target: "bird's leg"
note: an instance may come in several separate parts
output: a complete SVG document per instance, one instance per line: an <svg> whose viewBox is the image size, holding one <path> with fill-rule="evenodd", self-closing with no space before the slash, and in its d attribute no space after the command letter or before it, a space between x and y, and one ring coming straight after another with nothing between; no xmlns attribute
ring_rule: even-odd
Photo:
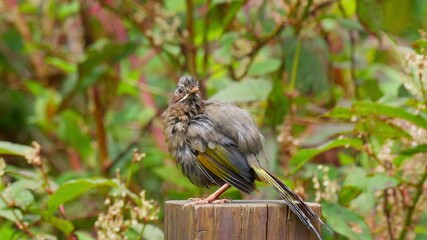
<svg viewBox="0 0 427 240"><path fill-rule="evenodd" d="M207 197L206 198L202 198L190 199L188 199L193 201L185 205L196 205L201 204L216 203L220 204L221 203L225 203L231 201L228 199L216 199L219 197L231 186L227 183L226 183L222 186L216 191Z"/></svg>

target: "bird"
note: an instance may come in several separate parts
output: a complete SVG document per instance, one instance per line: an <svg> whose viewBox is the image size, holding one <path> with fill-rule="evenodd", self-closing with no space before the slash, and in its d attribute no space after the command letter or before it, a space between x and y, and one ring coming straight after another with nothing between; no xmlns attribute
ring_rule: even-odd
<svg viewBox="0 0 427 240"><path fill-rule="evenodd" d="M286 204L307 228L314 232L318 239L322 239L320 234L315 228L309 217L322 225L326 224L304 202L301 197L292 191L287 185L271 172L261 166L260 161L265 159L263 148L264 139L253 120L248 112L232 104L220 101L206 100L201 95L198 82L194 77L186 75L180 77L175 90L169 99L169 105L162 115L163 130L168 149L183 173L194 185L204 188L209 188L213 186L220 186L218 190L205 198L192 199L191 204L224 203L228 200L219 198L230 186L234 187L244 193L249 194L255 190L255 181L262 181L268 183L275 189Z"/></svg>

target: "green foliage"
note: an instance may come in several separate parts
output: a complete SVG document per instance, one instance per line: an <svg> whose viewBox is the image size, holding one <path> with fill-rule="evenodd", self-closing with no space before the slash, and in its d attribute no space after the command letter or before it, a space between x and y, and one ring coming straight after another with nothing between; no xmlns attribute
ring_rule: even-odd
<svg viewBox="0 0 427 240"><path fill-rule="evenodd" d="M325 116L336 118L351 120L351 118L363 117L370 116L379 117L383 116L405 120L413 124L423 128L427 130L427 121L424 117L417 114L409 113L405 108L388 106L380 103L370 102L355 102L350 109L344 108L335 108L329 113Z"/></svg>
<svg viewBox="0 0 427 240"><path fill-rule="evenodd" d="M0 141L0 154L7 154L21 156L26 156L31 154L34 150L34 149L28 146L22 145L4 141Z"/></svg>
<svg viewBox="0 0 427 240"><path fill-rule="evenodd" d="M352 147L357 149L361 149L362 147L362 143L363 142L358 139L335 139L315 149L303 149L297 152L290 161L290 165L293 166L293 171L295 172L296 171L304 165L305 165L307 161L319 154L328 150L339 147L346 147L344 148Z"/></svg>
<svg viewBox="0 0 427 240"><path fill-rule="evenodd" d="M105 186L114 187L118 187L118 183L112 180L106 179L89 179L85 178L83 179L71 180L61 185L49 199L47 204L48 208L48 214L50 215L61 205L69 201L90 190L94 188Z"/></svg>
<svg viewBox="0 0 427 240"><path fill-rule="evenodd" d="M419 29L426 29L427 0L408 1L392 0L291 1L106 1L50 0L45 1L8 1L0 5L0 84L0 237L7 239L64 238L99 239L110 234L113 226L118 227L117 237L132 239L163 239L163 233L157 218L162 216L157 204L145 198L145 194L159 202L169 199L182 199L205 196L210 190L194 187L168 156L160 123L160 118L179 75L191 74L200 80L203 97L234 103L250 111L265 136L265 151L272 171L285 177L285 182L296 189L302 189L307 201L317 201L323 204L323 217L334 233L324 232L324 239L425 239L427 214L425 202L427 135L427 59L427 34ZM262 188L254 198L272 198L270 194ZM227 193L232 198L247 198L234 189ZM133 149L140 149L145 155L133 153ZM148 215L136 215L137 210Z"/></svg>
<svg viewBox="0 0 427 240"><path fill-rule="evenodd" d="M232 83L227 87L222 90L217 92L211 99L225 101L234 103L239 102L263 101L265 101L269 92L271 91L271 86L270 82L262 80L247 80L244 82Z"/></svg>
<svg viewBox="0 0 427 240"><path fill-rule="evenodd" d="M366 223L364 222L363 218L359 216L353 212L345 208L344 208L337 204L331 203L322 203L322 209L326 218L329 220L329 225L331 226L332 230L343 235L350 239L372 239L370 231Z"/></svg>

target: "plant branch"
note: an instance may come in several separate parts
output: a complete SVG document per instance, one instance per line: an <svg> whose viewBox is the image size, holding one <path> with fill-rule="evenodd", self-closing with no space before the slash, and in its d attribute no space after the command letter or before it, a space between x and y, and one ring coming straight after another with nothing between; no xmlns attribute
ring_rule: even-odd
<svg viewBox="0 0 427 240"><path fill-rule="evenodd" d="M193 0L186 0L186 12L187 26L188 36L186 40L187 40L185 44L186 56L186 62L189 73L197 78L197 71L196 54L197 50L194 44L195 35L194 26L194 9Z"/></svg>
<svg viewBox="0 0 427 240"><path fill-rule="evenodd" d="M203 70L203 74L205 77L205 75L208 70L209 50L209 46L208 37L210 21L210 12L211 0L208 0L206 4L207 12L205 18L205 29L203 35L203 40L204 52L202 70Z"/></svg>
<svg viewBox="0 0 427 240"><path fill-rule="evenodd" d="M46 193L50 195L54 192L50 187L48 176L48 175L44 167L45 166L40 166L39 168L43 179L43 188Z"/></svg>
<svg viewBox="0 0 427 240"><path fill-rule="evenodd" d="M224 26L222 30L221 36L229 29L237 15L238 11L234 11L232 15L228 15L224 24ZM240 10L248 1L249 0L244 0L242 1L237 1L234 3L239 4L240 4L239 9Z"/></svg>
<svg viewBox="0 0 427 240"><path fill-rule="evenodd" d="M245 67L242 74L239 76L236 75L232 65L228 66L229 71L233 78L234 79L239 80L243 78L247 75L248 71L260 49L273 39L279 35L281 31L285 26L285 24L281 23L270 33L257 39L255 45L251 50L250 52L243 56L236 59L238 61L242 59L242 58L249 57L249 62Z"/></svg>
<svg viewBox="0 0 427 240"><path fill-rule="evenodd" d="M99 161L101 169L101 172L105 173L106 167L110 165L110 161L108 153L108 147L106 137L106 131L104 121L104 111L102 108L101 100L99 92L98 86L94 85L91 90L91 96L93 104L94 104L93 109L93 116L95 120L96 130L96 137L99 154Z"/></svg>
<svg viewBox="0 0 427 240"><path fill-rule="evenodd" d="M424 102L424 104L427 104L427 95L423 80L423 71L419 71L418 78L421 89L422 94ZM422 60L425 60L426 56L424 54L423 58L425 58Z"/></svg>
<svg viewBox="0 0 427 240"><path fill-rule="evenodd" d="M327 0L325 1L320 3L314 6L313 7L310 11L309 14L312 16L316 15L318 11L319 11L327 7L328 7L337 2L341 0Z"/></svg>
<svg viewBox="0 0 427 240"><path fill-rule="evenodd" d="M389 208L388 197L388 192L386 188L384 191L383 189L384 198L383 209L386 216L387 224L387 228L389 236L389 239L392 240L394 239L393 235L392 226L392 219L391 212Z"/></svg>
<svg viewBox="0 0 427 240"><path fill-rule="evenodd" d="M299 39L298 38L297 43L295 50L292 67L291 76L289 87L289 93L292 94L294 93L295 89L297 74L299 62L301 47L301 40Z"/></svg>
<svg viewBox="0 0 427 240"><path fill-rule="evenodd" d="M350 61L351 59L350 66L351 80L353 84L353 89L356 99L360 99L360 95L358 90L358 86L356 72L356 60L355 56L356 52L355 46L356 42L354 35L354 31L349 30L350 44Z"/></svg>
<svg viewBox="0 0 427 240"><path fill-rule="evenodd" d="M283 22L276 26L276 27L273 31L265 35L260 37L256 42L255 46L252 48L251 52L248 53L247 56L252 57L250 56L256 55L259 50L265 45L273 39L280 34L280 33L284 28L287 24L286 24Z"/></svg>
<svg viewBox="0 0 427 240"><path fill-rule="evenodd" d="M350 48L350 69L351 83L352 81L354 95L356 99L360 99L360 95L358 89L356 71L356 60L355 56L356 52L355 45L356 45L356 41L353 30L349 30ZM339 10L344 18L348 18L348 14L346 13L344 8L342 5L341 1L337 1Z"/></svg>
<svg viewBox="0 0 427 240"><path fill-rule="evenodd" d="M426 167L423 174L422 174L421 178L416 187L416 190L414 198L411 205L409 206L405 219L403 227L398 239L400 240L404 240L409 229L412 223L412 218L417 204L423 192L423 187L427 179L427 167ZM426 160L426 156L424 153L424 157Z"/></svg>
<svg viewBox="0 0 427 240"><path fill-rule="evenodd" d="M301 21L305 20L309 15L310 11L309 10L313 2L313 0L308 0L306 5L304 9L303 15L302 16Z"/></svg>
<svg viewBox="0 0 427 240"><path fill-rule="evenodd" d="M37 50L33 47L28 47L36 44L33 40L33 35L28 25L25 20L25 19L19 11L19 4L17 0L9 0L5 2L6 8L10 9L12 15L14 20L13 22L18 32L22 37L24 41L27 46L27 50L29 54L29 59L32 64L37 78L43 81L46 81L47 72L46 67L44 64L43 52Z"/></svg>
<svg viewBox="0 0 427 240"><path fill-rule="evenodd" d="M111 12L119 17L124 19L128 21L129 23L135 27L140 30L141 34L147 39L151 47L156 50L156 52L160 53L164 53L166 55L170 62L173 62L178 63L179 61L177 57L172 53L163 47L156 44L155 45L154 39L145 32L143 26L137 21L128 15L111 6L108 4L103 0L97 0L97 1L102 7ZM160 54L159 56L162 60L162 61L166 62L162 57Z"/></svg>
<svg viewBox="0 0 427 240"><path fill-rule="evenodd" d="M290 83L289 88L287 92L287 95L289 99L289 117L284 119L284 123L285 125L287 119L290 126L289 134L293 135L293 134L292 130L295 123L296 114L297 108L297 106L294 101L297 96L298 92L295 89L297 75L298 71L300 54L301 46L301 40L297 38L297 42L293 59L293 63L292 66Z"/></svg>
<svg viewBox="0 0 427 240"><path fill-rule="evenodd" d="M165 91L162 89L155 87L149 85L142 81L137 82L139 83L134 82L129 79L123 79L123 82L131 86L136 88L141 91L151 94L159 96L163 98L168 99L170 94Z"/></svg>

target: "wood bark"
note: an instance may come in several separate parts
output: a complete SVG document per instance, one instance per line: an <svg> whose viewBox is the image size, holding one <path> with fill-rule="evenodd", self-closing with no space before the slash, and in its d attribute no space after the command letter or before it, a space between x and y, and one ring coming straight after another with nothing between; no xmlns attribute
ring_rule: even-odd
<svg viewBox="0 0 427 240"><path fill-rule="evenodd" d="M185 206L188 201L167 201L165 205L165 240L272 240L317 240L316 236L290 211L283 201L279 200L259 200L251 201L237 200L230 203L220 204L191 205ZM307 203L310 208L317 214L321 215L321 206L316 203ZM316 229L320 232L321 225L312 220Z"/></svg>

